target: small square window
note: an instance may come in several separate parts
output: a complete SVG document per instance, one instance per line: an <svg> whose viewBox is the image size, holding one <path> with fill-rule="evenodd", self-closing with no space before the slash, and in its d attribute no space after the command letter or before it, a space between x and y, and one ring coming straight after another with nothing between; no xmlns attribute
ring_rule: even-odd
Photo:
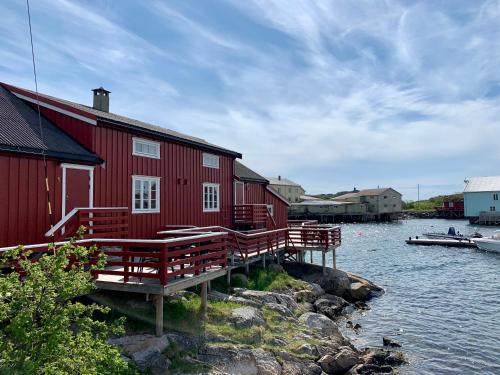
<svg viewBox="0 0 500 375"><path fill-rule="evenodd" d="M133 137L133 148L132 155L160 159L160 143L144 139Z"/></svg>
<svg viewBox="0 0 500 375"><path fill-rule="evenodd" d="M203 153L203 166L206 167L212 168L219 169L219 156L217 155L207 153Z"/></svg>

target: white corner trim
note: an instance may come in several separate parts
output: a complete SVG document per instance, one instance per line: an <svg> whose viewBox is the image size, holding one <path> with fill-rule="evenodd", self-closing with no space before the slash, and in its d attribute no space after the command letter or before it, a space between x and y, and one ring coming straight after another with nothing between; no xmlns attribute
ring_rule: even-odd
<svg viewBox="0 0 500 375"><path fill-rule="evenodd" d="M96 124L97 126L97 121L92 119L58 107L39 100L38 103L41 107L44 107L66 115L77 119L95 126ZM14 95L21 99L37 104L37 100L33 98L14 92L12 92Z"/></svg>

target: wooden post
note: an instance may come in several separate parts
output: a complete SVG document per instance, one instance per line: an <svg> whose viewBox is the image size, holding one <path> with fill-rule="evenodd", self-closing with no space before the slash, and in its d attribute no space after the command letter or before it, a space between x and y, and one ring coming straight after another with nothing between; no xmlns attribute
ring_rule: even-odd
<svg viewBox="0 0 500 375"><path fill-rule="evenodd" d="M262 263L264 269L266 266L266 254L263 254L262 259Z"/></svg>
<svg viewBox="0 0 500 375"><path fill-rule="evenodd" d="M310 263L313 264L313 251L311 248L310 253Z"/></svg>
<svg viewBox="0 0 500 375"><path fill-rule="evenodd" d="M249 265L248 260L245 264L245 272L248 276L249 272Z"/></svg>
<svg viewBox="0 0 500 375"><path fill-rule="evenodd" d="M324 250L322 250L322 269L323 275L326 275L326 261L325 256L326 254Z"/></svg>
<svg viewBox="0 0 500 375"><path fill-rule="evenodd" d="M227 284L230 285L231 281L231 268L228 267L226 275L227 277Z"/></svg>
<svg viewBox="0 0 500 375"><path fill-rule="evenodd" d="M156 336L159 336L158 337L163 335L163 294L159 294L154 296L154 301L156 313L155 320L155 326Z"/></svg>
<svg viewBox="0 0 500 375"><path fill-rule="evenodd" d="M334 246L332 253L333 251L333 269L336 269L336 249Z"/></svg>
<svg viewBox="0 0 500 375"><path fill-rule="evenodd" d="M201 309L206 312L207 304L208 286L208 282L206 281L202 283L201 284Z"/></svg>

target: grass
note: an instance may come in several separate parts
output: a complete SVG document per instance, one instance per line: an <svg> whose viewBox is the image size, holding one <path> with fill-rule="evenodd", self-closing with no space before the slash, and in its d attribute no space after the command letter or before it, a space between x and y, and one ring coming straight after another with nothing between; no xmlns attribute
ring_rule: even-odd
<svg viewBox="0 0 500 375"><path fill-rule="evenodd" d="M292 277L285 272L279 272L266 268L255 268L250 273L248 281L248 288L250 289L264 291L272 291L289 289L298 290L305 289L307 288L307 284L300 280L298 280Z"/></svg>

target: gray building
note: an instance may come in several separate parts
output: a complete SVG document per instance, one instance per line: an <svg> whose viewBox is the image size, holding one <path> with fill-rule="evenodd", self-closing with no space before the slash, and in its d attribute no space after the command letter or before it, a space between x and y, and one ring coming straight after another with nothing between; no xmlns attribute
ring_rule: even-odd
<svg viewBox="0 0 500 375"><path fill-rule="evenodd" d="M279 176L277 177L265 177L269 182L269 186L275 191L283 196L290 202L300 202L300 197L304 195L305 191L302 186L288 179Z"/></svg>

